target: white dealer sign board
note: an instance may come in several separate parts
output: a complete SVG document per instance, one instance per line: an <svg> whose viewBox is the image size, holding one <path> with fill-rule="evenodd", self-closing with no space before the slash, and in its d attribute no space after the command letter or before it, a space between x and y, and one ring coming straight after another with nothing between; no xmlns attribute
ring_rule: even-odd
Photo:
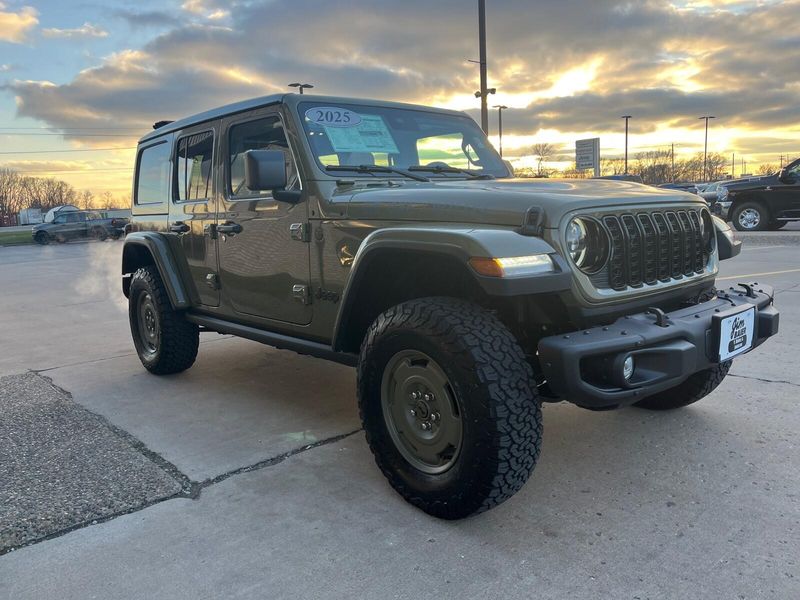
<svg viewBox="0 0 800 600"><path fill-rule="evenodd" d="M594 169L595 176L600 176L600 141L598 137L589 139L577 140L575 144L576 160L576 169L581 170L590 169Z"/></svg>

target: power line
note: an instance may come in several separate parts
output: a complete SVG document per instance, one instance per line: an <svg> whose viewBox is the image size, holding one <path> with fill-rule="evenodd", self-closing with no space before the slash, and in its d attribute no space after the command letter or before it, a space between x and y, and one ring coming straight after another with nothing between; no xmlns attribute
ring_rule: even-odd
<svg viewBox="0 0 800 600"><path fill-rule="evenodd" d="M47 150L25 151L4 151L0 152L0 155L34 154L51 153L62 153L85 152L112 151L110 150L122 150L137 149L133 146L131 147L121 147L107 148L85 149L59 150Z"/></svg>
<svg viewBox="0 0 800 600"><path fill-rule="evenodd" d="M140 131L144 129L140 127L55 127L38 127L0 126L0 130L16 130L47 131L54 131L58 130L65 131L91 131L95 130L100 131L104 130L108 131L125 130L133 130Z"/></svg>
<svg viewBox="0 0 800 600"><path fill-rule="evenodd" d="M44 169L36 171L21 171L11 168L11 169L20 174L25 174L29 175L36 174L65 173L82 173L89 174L100 171L127 171L131 172L135 169L131 167L121 167L119 168L101 168L79 169L49 170ZM4 165L0 164L0 168L4 168Z"/></svg>
<svg viewBox="0 0 800 600"><path fill-rule="evenodd" d="M88 134L76 133L47 133L31 132L9 133L4 133L0 132L0 136L8 136L12 137L23 136L57 136L88 137L126 137L121 134L108 134L92 133Z"/></svg>

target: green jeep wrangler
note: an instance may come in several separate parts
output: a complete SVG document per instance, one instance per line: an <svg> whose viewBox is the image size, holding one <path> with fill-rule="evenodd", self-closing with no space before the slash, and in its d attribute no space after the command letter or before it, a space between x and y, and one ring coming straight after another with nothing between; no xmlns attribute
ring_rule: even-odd
<svg viewBox="0 0 800 600"><path fill-rule="evenodd" d="M174 122L161 122L138 143L131 221L123 252L122 273L134 345L145 368L155 374L178 373L195 362L200 331L231 334L358 368L358 403L367 441L383 474L406 500L438 518L461 518L497 506L521 488L535 467L542 443L541 403L565 400L595 411L631 405L658 410L687 406L711 392L727 374L733 357L751 350L779 330L772 288L749 281L723 291L714 288L719 262L740 251L727 225L711 215L699 196L615 180L517 180L473 120L461 112L386 102L290 94L248 100Z"/></svg>

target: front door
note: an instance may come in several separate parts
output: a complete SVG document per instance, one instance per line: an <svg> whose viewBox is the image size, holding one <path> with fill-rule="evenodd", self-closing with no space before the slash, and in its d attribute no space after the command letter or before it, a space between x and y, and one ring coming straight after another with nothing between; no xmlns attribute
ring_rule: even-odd
<svg viewBox="0 0 800 600"><path fill-rule="evenodd" d="M784 173L784 180L772 186L772 191L765 193L774 195L773 208L776 215L788 217L800 217L800 159L786 167Z"/></svg>
<svg viewBox="0 0 800 600"><path fill-rule="evenodd" d="M216 206L214 164L214 156L218 125L213 123L185 130L178 134L174 152L174 178L168 228L171 234L178 237L187 266L202 305L219 306L219 284L217 280L217 261L213 228L216 216Z"/></svg>
<svg viewBox="0 0 800 600"><path fill-rule="evenodd" d="M288 189L301 190L297 167L286 137L282 120L273 107L229 118L223 125L222 164L224 193L220 195L217 223L217 243L221 289L226 307L235 314L304 325L310 323L312 312L309 290L309 243L303 234L308 217L307 200L303 194L299 202L291 202L274 199L271 192L253 192L246 188L244 178L244 155L249 150L282 150L286 158Z"/></svg>

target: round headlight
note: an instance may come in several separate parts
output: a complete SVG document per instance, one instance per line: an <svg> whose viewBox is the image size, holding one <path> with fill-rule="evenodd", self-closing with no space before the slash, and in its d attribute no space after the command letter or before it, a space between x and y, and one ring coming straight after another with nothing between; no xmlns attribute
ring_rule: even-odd
<svg viewBox="0 0 800 600"><path fill-rule="evenodd" d="M571 220L567 226L565 239L567 251L575 265L584 272L590 274L596 273L605 265L609 252L609 241L605 230L596 220L578 217Z"/></svg>

